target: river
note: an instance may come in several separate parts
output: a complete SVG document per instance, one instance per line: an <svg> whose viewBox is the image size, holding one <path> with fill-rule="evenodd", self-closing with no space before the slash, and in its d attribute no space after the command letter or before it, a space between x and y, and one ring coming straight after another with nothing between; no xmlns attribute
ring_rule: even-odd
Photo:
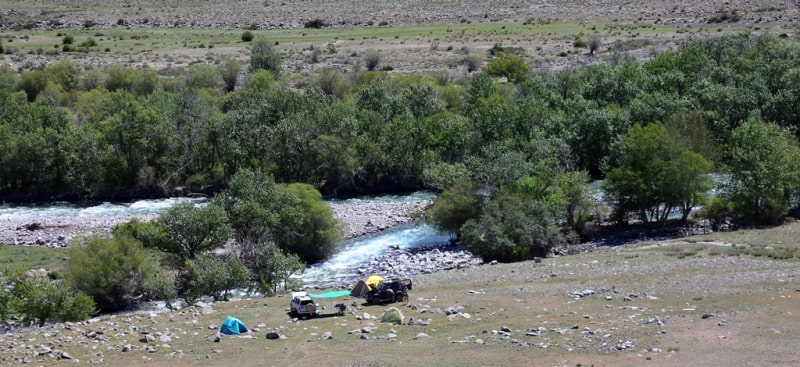
<svg viewBox="0 0 800 367"><path fill-rule="evenodd" d="M418 225L406 224L366 236L344 241L329 260L309 266L304 274L300 277L306 286L327 286L354 282L360 276L354 270L387 252L390 246L396 246L402 249L410 249L425 245L434 245L445 244L450 240L448 236L425 224ZM97 221L97 218L120 217L152 217L180 202L190 201L202 206L208 199L170 198L168 199L142 200L126 203L117 203L101 202L76 204L60 202L30 206L0 205L0 222L23 219L27 222L33 222L39 220L63 220L79 218L87 222ZM332 205L344 205L356 208L367 207L371 204L410 202L435 199L435 195L428 192L416 192L412 194L372 196L327 200Z"/></svg>

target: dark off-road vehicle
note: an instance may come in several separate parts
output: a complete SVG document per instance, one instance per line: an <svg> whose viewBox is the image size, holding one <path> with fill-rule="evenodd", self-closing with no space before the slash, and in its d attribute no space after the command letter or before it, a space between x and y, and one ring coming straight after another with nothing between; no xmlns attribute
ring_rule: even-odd
<svg viewBox="0 0 800 367"><path fill-rule="evenodd" d="M368 304L372 304L402 302L407 301L407 292L412 289L412 283L410 279L387 279L380 283L375 290L368 292L365 298Z"/></svg>

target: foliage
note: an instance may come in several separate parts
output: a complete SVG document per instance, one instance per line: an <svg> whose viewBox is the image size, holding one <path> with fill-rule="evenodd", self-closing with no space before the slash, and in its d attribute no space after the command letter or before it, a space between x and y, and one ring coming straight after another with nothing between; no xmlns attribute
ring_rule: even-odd
<svg viewBox="0 0 800 367"><path fill-rule="evenodd" d="M143 300L149 301L158 300L163 300L168 303L178 297L178 291L176 287L176 280L172 273L165 269L155 269L145 275L142 285Z"/></svg>
<svg viewBox="0 0 800 367"><path fill-rule="evenodd" d="M501 62L512 60L509 47L493 49L497 56L484 71L448 78L439 70L433 76L368 71L348 73L331 70L288 78L282 76L276 44L254 38L250 68L245 76L236 60L223 60L217 65L195 63L188 67L157 70L119 65L85 68L70 60L22 72L0 65L0 157L0 197L57 200L100 199L117 195L156 196L188 184L208 191L229 184L233 176L242 169L262 170L280 183L300 182L312 185L326 196L419 189L432 185L443 190L466 168L472 180L491 196L496 188L525 176L544 159L558 159L564 171L586 171L596 180L622 164L619 143L631 125L663 122L678 151L690 149L722 167L733 157L723 151L734 129L754 116L798 134L800 123L800 44L796 39L746 34L682 42L677 49L662 51L645 60L619 54L604 63L558 71L511 73ZM510 76L509 83L500 83L490 74ZM454 58L470 54L463 48ZM483 62L487 52L476 51Z"/></svg>
<svg viewBox="0 0 800 367"><path fill-rule="evenodd" d="M680 207L685 221L692 207L703 202L706 193L711 187L710 180L707 175L710 171L711 164L698 154L687 150L682 151L675 145L664 126L658 123L645 126L635 125L622 139L619 146L620 164L609 171L603 184L603 189L608 197L614 202L615 219L620 223L627 223L628 214L633 212L644 222L656 221L662 225L666 222L673 209Z"/></svg>
<svg viewBox="0 0 800 367"><path fill-rule="evenodd" d="M506 77L510 81L517 83L523 81L530 70L530 66L525 62L524 58L504 52L499 52L496 57L487 66L482 69L485 74L496 77Z"/></svg>
<svg viewBox="0 0 800 367"><path fill-rule="evenodd" d="M729 199L732 213L738 220L745 224L758 225L771 223L785 215L800 183L800 153L795 140L777 125L753 119L747 121L732 131L726 150L730 158L728 162L730 173L730 181L722 188L725 196Z"/></svg>
<svg viewBox="0 0 800 367"><path fill-rule="evenodd" d="M188 287L185 294L187 300L195 300L200 297L206 295L213 297L214 301L219 301L228 300L228 294L233 290L239 288L248 288L250 281L250 272L236 257L230 256L221 257L211 254L204 254L186 261L186 276L188 279Z"/></svg>
<svg viewBox="0 0 800 367"><path fill-rule="evenodd" d="M524 200L521 196L511 195L503 195L494 199L483 207L481 214L478 219L470 219L463 226L461 230L464 244L469 251L487 261L496 260L502 262L511 262L528 260L538 256L546 256L550 250L559 245L565 244L567 240L556 223L554 213L549 210L544 202L539 200Z"/></svg>
<svg viewBox="0 0 800 367"><path fill-rule="evenodd" d="M329 24L327 24L322 20L318 18L317 18L304 22L304 28L307 28L320 29L327 26Z"/></svg>
<svg viewBox="0 0 800 367"><path fill-rule="evenodd" d="M332 255L337 245L343 236L342 224L334 217L332 209L322 198L321 194L310 185L306 184L295 183L286 185L279 185L278 190L293 195L296 200L295 208L301 213L297 222L292 223L291 228L281 229L275 238L280 248L289 253L295 254L303 261L309 263L315 263L328 258Z"/></svg>
<svg viewBox="0 0 800 367"><path fill-rule="evenodd" d="M435 227L445 232L453 234L459 234L462 227L468 220L477 218L480 213L481 201L479 196L476 192L476 185L468 179L462 178L441 193L430 207L426 211L429 222Z"/></svg>
<svg viewBox="0 0 800 367"><path fill-rule="evenodd" d="M161 214L156 221L166 236L158 236L154 239L158 242L151 244L156 248L173 255L179 259L178 264L195 258L200 255L224 246L232 232L225 210L221 207L213 204L202 206L197 206L190 202L183 202L173 206Z"/></svg>
<svg viewBox="0 0 800 367"><path fill-rule="evenodd" d="M139 242L130 237L102 238L94 235L83 243L70 248L70 257L67 264L65 278L77 289L92 297L100 310L105 312L121 310L127 308L135 297L140 294L142 282L146 275L146 259L142 248Z"/></svg>
<svg viewBox="0 0 800 367"><path fill-rule="evenodd" d="M254 272L262 292L266 294L276 294L282 288L287 290L289 278L293 275L301 273L305 270L305 263L301 261L297 255L283 251L275 245L269 244L268 245L260 247L256 256L256 263Z"/></svg>
<svg viewBox="0 0 800 367"><path fill-rule="evenodd" d="M380 63L380 54L375 50L370 49L365 52L364 57L364 62L365 66L368 71L374 71Z"/></svg>
<svg viewBox="0 0 800 367"><path fill-rule="evenodd" d="M35 276L28 276L22 273L10 275L10 281L13 285L10 291L11 302L13 311L22 316L25 322L34 322L41 327L51 321L82 321L96 313L95 304L91 297L81 292L73 292L69 284L63 280L51 280L45 277Z"/></svg>
<svg viewBox="0 0 800 367"><path fill-rule="evenodd" d="M252 31L248 30L247 30L243 32L241 36L241 40L244 42L252 42L255 37Z"/></svg>
<svg viewBox="0 0 800 367"><path fill-rule="evenodd" d="M222 78L223 82L223 87L226 92L230 92L234 91L238 81L239 75L241 71L241 65L237 61L233 60L224 60L218 67L219 74Z"/></svg>
<svg viewBox="0 0 800 367"><path fill-rule="evenodd" d="M250 72L262 69L268 71L274 74L281 74L282 70L282 59L278 50L276 50L268 40L263 38L258 38L251 45L251 49Z"/></svg>

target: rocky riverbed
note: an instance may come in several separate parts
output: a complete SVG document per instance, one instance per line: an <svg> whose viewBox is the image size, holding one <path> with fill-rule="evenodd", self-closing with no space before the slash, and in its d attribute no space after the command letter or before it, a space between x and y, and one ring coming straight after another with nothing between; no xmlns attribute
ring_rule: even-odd
<svg viewBox="0 0 800 367"><path fill-rule="evenodd" d="M126 222L135 217L142 221L149 221L156 218L157 214L145 215L106 215L23 218L0 218L0 244L29 245L36 245L50 247L67 247L71 240L80 236L103 235L110 233L113 226ZM430 201L424 200L402 202L360 203L331 203L335 217L342 221L346 239L377 233L397 226L409 223L412 219L411 215L415 212L421 211Z"/></svg>
<svg viewBox="0 0 800 367"><path fill-rule="evenodd" d="M55 248L68 247L71 241L81 236L105 235L111 232L113 226L127 221L135 217L128 215L115 215L111 216L75 216L28 218L0 218L0 243L28 246L41 246ZM425 246L413 249L400 249L399 246L390 248L384 254L375 256L368 262L349 269L354 277L372 274L381 274L388 277L404 277L446 270L461 269L481 264L483 260L456 246ZM397 202L332 202L330 205L335 215L342 223L346 239L351 239L384 231L413 222L414 213L421 211L430 203L429 199ZM157 218L156 214L134 216L140 220L147 221ZM319 285L308 284L314 288ZM336 286L344 286L347 284L336 284Z"/></svg>

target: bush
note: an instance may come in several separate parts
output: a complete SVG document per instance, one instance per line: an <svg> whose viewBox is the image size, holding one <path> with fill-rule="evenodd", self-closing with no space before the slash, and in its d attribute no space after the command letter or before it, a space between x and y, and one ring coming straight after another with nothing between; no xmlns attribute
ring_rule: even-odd
<svg viewBox="0 0 800 367"><path fill-rule="evenodd" d="M190 302L202 296L211 296L216 301L227 300L229 292L234 289L241 288L247 288L250 283L250 272L236 257L219 257L208 254L204 254L186 262L186 274L189 284L185 296Z"/></svg>
<svg viewBox="0 0 800 367"><path fill-rule="evenodd" d="M327 24L322 20L318 18L315 18L304 23L304 28L309 28L320 29L327 26Z"/></svg>
<svg viewBox="0 0 800 367"><path fill-rule="evenodd" d="M579 37L574 40L573 45L576 48L585 48L588 46L587 42L583 39Z"/></svg>
<svg viewBox="0 0 800 367"><path fill-rule="evenodd" d="M529 260L535 257L545 257L553 247L567 243L567 239L555 222L555 214L550 210L545 202L536 200L526 202L515 196L505 196L493 200L484 209L479 219L469 219L462 228L463 241L468 250L486 261L496 260L502 262L511 262Z"/></svg>
<svg viewBox="0 0 800 367"><path fill-rule="evenodd" d="M506 77L509 81L516 82L523 81L530 69L530 67L522 57L509 54L505 52L500 52L495 59L490 62L483 70L488 75L495 77Z"/></svg>
<svg viewBox="0 0 800 367"><path fill-rule="evenodd" d="M485 59L485 55L481 52L476 50L475 51L469 52L467 56L465 56L464 61L468 72L472 72L476 71L480 69Z"/></svg>
<svg viewBox="0 0 800 367"><path fill-rule="evenodd" d="M62 44L66 45L70 45L74 43L74 36L70 35L65 35L62 40Z"/></svg>
<svg viewBox="0 0 800 367"><path fill-rule="evenodd" d="M380 54L375 50L367 50L364 56L364 62L366 67L368 71L374 71L380 63Z"/></svg>
<svg viewBox="0 0 800 367"><path fill-rule="evenodd" d="M142 292L144 296L144 300L150 301L155 300L163 300L168 303L178 297L178 294L175 283L175 278L167 271L163 269L148 273L148 274L144 280L142 287Z"/></svg>
<svg viewBox="0 0 800 367"><path fill-rule="evenodd" d="M19 314L27 324L33 322L41 327L51 321L82 321L96 313L95 306L92 298L81 292L73 292L69 284L63 281L53 281L45 277L33 276L27 276L23 274L12 275L11 280L14 285L10 292L12 306L15 313Z"/></svg>
<svg viewBox="0 0 800 367"><path fill-rule="evenodd" d="M282 69L282 60L279 52L273 48L269 41L265 39L259 39L254 41L252 45L251 56L250 70L255 71L261 69L269 71L276 75L281 73Z"/></svg>
<svg viewBox="0 0 800 367"><path fill-rule="evenodd" d="M279 185L279 191L292 195L296 199L294 206L301 214L293 230L282 229L283 235L275 235L280 242L281 248L287 252L297 254L300 259L308 263L314 263L326 259L334 252L336 244L342 239L343 233L339 221L334 217L332 209L322 198L320 192L310 185L306 184L295 183L286 185Z"/></svg>
<svg viewBox="0 0 800 367"><path fill-rule="evenodd" d="M241 40L244 42L251 42L254 38L254 33L249 30L246 31L241 34Z"/></svg>
<svg viewBox="0 0 800 367"><path fill-rule="evenodd" d="M140 243L132 237L126 237L102 238L94 235L83 244L79 244L70 248L70 258L67 263L65 278L79 290L91 296L101 311L114 311L126 309L135 296L141 291L141 282L144 274L145 260L144 252Z"/></svg>
<svg viewBox="0 0 800 367"><path fill-rule="evenodd" d="M305 265L296 254L287 254L283 251L273 244L266 244L258 249L257 252L255 265L253 270L258 280L260 289L265 294L276 294L281 286L286 290L289 286L288 282L291 276L297 273L302 273L305 269Z"/></svg>

